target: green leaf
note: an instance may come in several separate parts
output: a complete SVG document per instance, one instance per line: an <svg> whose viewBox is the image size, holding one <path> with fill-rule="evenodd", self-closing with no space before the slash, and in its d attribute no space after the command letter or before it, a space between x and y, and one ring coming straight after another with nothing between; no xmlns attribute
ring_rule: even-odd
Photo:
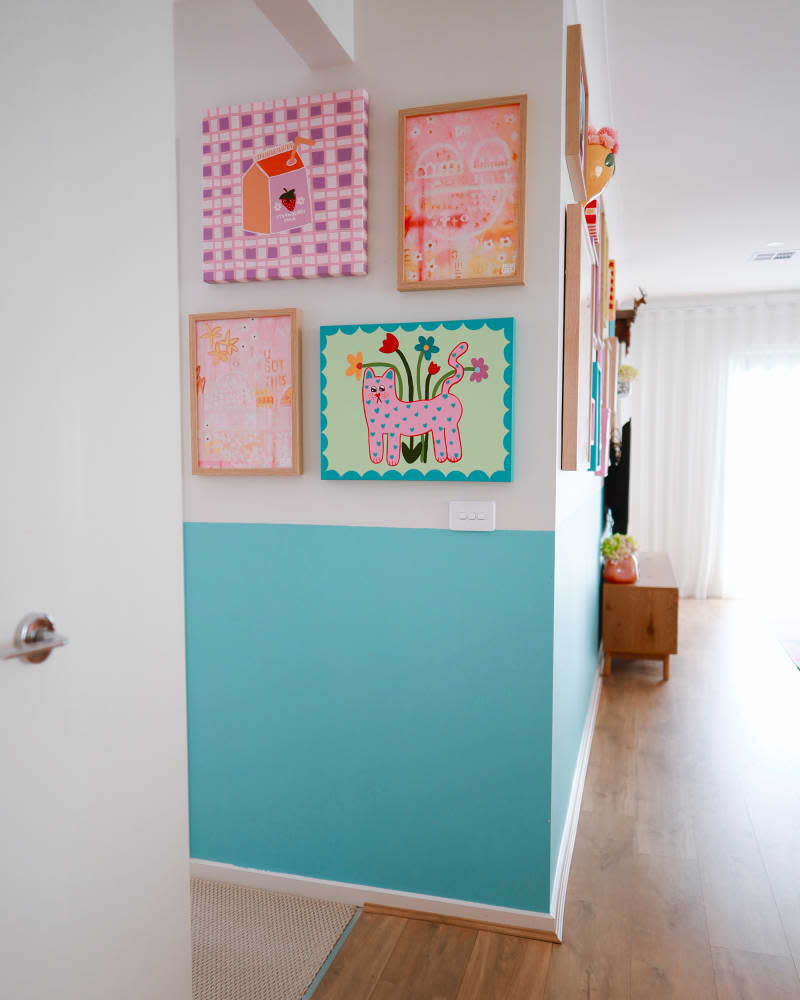
<svg viewBox="0 0 800 1000"><path fill-rule="evenodd" d="M414 463L419 457L422 451L424 440L420 438L420 441L413 445L409 443L402 443L402 452L404 457L409 464Z"/></svg>

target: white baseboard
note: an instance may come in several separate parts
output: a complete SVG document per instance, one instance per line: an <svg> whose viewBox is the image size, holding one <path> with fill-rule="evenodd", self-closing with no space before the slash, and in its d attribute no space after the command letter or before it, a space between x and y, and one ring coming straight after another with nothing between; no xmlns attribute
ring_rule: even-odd
<svg viewBox="0 0 800 1000"><path fill-rule="evenodd" d="M562 937L564 913L569 875L581 808L582 798L602 686L603 651L601 647L598 659L598 672L591 695L572 783L569 803L557 861L551 901L554 923L554 932L560 941Z"/></svg>
<svg viewBox="0 0 800 1000"><path fill-rule="evenodd" d="M191 859L191 876L263 889L356 905L372 904L481 922L512 926L553 934L555 925L554 915L550 914L368 886L240 867L216 862Z"/></svg>
<svg viewBox="0 0 800 1000"><path fill-rule="evenodd" d="M580 811L583 790L602 683L598 675L591 696L572 785L569 805L558 857L551 902L551 914L486 904L290 874L240 867L234 865L198 859L191 859L191 876L255 888L335 901L358 906L369 904L490 924L520 928L561 938L568 879Z"/></svg>

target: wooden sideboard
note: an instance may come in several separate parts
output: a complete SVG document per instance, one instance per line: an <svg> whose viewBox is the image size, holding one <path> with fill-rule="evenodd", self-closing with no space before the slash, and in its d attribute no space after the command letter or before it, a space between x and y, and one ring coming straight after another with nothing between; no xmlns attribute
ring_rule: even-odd
<svg viewBox="0 0 800 1000"><path fill-rule="evenodd" d="M663 678L668 681L670 674L670 655L678 652L678 585L667 553L644 553L639 554L639 580L634 584L603 583L602 620L602 638L605 657L604 676L610 673L612 657L663 660Z"/></svg>

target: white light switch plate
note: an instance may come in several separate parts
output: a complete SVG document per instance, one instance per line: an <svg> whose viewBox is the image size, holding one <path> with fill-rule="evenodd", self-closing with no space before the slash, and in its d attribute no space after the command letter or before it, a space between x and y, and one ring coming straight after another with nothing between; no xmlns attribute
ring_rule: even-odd
<svg viewBox="0 0 800 1000"><path fill-rule="evenodd" d="M451 501L449 505L449 526L451 530L460 531L495 531L496 506L494 501Z"/></svg>

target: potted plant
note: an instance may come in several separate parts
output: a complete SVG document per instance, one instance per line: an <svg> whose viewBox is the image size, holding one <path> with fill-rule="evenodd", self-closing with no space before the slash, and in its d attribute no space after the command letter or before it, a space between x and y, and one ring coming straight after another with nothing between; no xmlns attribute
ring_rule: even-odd
<svg viewBox="0 0 800 1000"><path fill-rule="evenodd" d="M619 368L618 373L617 386L619 395L628 395L633 381L637 379L639 374L638 370L634 365L622 364Z"/></svg>
<svg viewBox="0 0 800 1000"><path fill-rule="evenodd" d="M603 579L608 582L627 584L635 583L638 578L638 563L636 556L638 545L634 536L616 533L603 540L601 546L601 552L604 559Z"/></svg>

